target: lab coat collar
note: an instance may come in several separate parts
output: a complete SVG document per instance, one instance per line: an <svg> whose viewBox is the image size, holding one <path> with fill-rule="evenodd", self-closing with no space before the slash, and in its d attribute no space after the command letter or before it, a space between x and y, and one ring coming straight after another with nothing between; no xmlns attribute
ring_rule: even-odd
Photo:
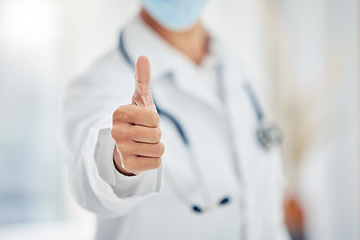
<svg viewBox="0 0 360 240"><path fill-rule="evenodd" d="M173 82L186 92L200 100L205 101L221 114L223 113L221 103L214 94L209 92L200 82L194 80L194 78L188 76L196 76L196 71L203 63L198 66L190 59L172 46L146 25L146 24L140 17L136 17L125 29L123 34L124 42L124 46L129 56L134 63L140 55L146 55L150 59L152 72L152 80L151 84L153 85L158 81L171 74ZM227 60L225 46L209 31L207 31L210 39L209 43L209 47L211 58L217 58L212 64L216 64L218 66L213 66L221 69L220 80L220 84L223 85L225 92L231 88L232 82L225 82L229 74L225 72L229 70L228 64L232 64ZM205 61L208 60L205 56Z"/></svg>
<svg viewBox="0 0 360 240"><path fill-rule="evenodd" d="M145 55L149 58L151 65L151 79L152 83L157 81L168 74L172 73L176 70L178 62L186 56L181 56L181 53L175 49L155 32L147 26L145 22L138 16L131 21L124 30L123 39L124 37L124 47L127 53L133 62L141 55Z"/></svg>

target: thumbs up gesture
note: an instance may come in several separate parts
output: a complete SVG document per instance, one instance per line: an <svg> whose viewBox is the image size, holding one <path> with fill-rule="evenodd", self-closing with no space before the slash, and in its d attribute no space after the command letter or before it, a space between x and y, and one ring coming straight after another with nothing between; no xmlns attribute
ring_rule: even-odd
<svg viewBox="0 0 360 240"><path fill-rule="evenodd" d="M150 63L147 57L141 55L136 62L135 83L135 90L132 99L132 104L120 106L113 114L113 127L111 131L112 138L115 140L116 146L114 152L114 160L117 170L123 174L129 176L138 174L144 171L158 168L161 163L161 158L165 149L164 145L160 142L161 136L161 131L159 127L159 121L160 119L155 107L150 89L151 72Z"/></svg>

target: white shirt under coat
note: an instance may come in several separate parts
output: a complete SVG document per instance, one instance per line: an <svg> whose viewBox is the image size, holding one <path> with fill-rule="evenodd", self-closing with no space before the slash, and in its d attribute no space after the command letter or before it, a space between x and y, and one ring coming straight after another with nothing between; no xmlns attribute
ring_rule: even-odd
<svg viewBox="0 0 360 240"><path fill-rule="evenodd" d="M71 82L66 89L63 102L61 131L67 153L67 163L72 194L80 205L97 215L97 240L114 239L138 240L147 239L208 239L254 239L279 240L288 238L283 222L282 204L283 192L281 159L279 149L267 150L260 145L255 134L258 121L251 103L242 86L247 79L239 61L219 40L211 35L210 54L199 67L163 40L144 24L141 19L135 18L124 30L124 47L134 62L139 55L146 55L150 59L152 70L151 90L158 106L176 118L190 139L193 158L189 152L172 121L165 117L161 116L162 141L166 148L162 164L158 169L144 172L137 176L127 177L116 171L113 162L113 153L115 144L110 134L113 111L121 105L129 104L134 90L134 72L117 48L108 53L96 62L85 74ZM205 214L194 213L189 205L183 203L176 194L171 178L192 203L204 207L215 204L225 196L230 196L230 203ZM219 93L217 70L218 66L222 66L220 82L225 94ZM208 189L209 197L204 197L204 187ZM198 172L194 164L201 170ZM200 184L202 178L204 185Z"/></svg>

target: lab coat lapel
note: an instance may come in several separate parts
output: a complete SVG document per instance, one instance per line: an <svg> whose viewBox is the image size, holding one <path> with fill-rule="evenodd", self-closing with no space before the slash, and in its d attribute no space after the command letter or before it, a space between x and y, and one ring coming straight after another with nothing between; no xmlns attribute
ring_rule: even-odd
<svg viewBox="0 0 360 240"><path fill-rule="evenodd" d="M240 175L240 186L242 189L243 195L247 234L247 239L259 239L262 233L257 230L262 222L259 218L263 213L263 209L259 204L269 204L270 199L264 199L264 196L269 196L275 193L267 193L275 190L271 188L276 184L271 181L282 181L278 177L274 177L275 174L282 175L279 171L280 167L277 161L280 158L278 149L268 150L262 147L257 137L256 129L259 123L250 100L243 87L245 82L248 81L244 73L239 67L241 64L237 61L226 59L224 66L224 75L225 83L224 85L226 93L225 98L225 105L229 117L229 121L233 134L233 141L238 164L237 168ZM268 216L262 216L263 218Z"/></svg>
<svg viewBox="0 0 360 240"><path fill-rule="evenodd" d="M222 56L224 64L223 66L224 84L224 93L225 91L224 99L225 111L227 116L232 138L235 164L235 170L238 174L239 188L241 189L242 197L241 195L242 203L242 213L244 221L242 229L248 229L255 225L253 224L254 212L249 200L252 196L251 192L255 189L250 189L249 185L252 172L252 161L251 150L248 148L250 132L252 127L248 116L251 114L250 110L246 102L246 97L242 86L245 80L244 72L239 69L238 63L239 62L229 58L230 54L224 53ZM244 231L242 236L246 239L253 239L251 237L250 231Z"/></svg>
<svg viewBox="0 0 360 240"><path fill-rule="evenodd" d="M244 136L247 127L244 122L245 119L241 119L240 113L244 113L243 109L243 92L241 86L245 79L242 72L239 70L239 66L237 66L237 62L230 58L231 55L225 51L221 52L220 58L222 63L221 72L223 76L223 80L222 84L223 88L224 109L223 110L228 120L229 127L231 132L234 149L234 153L237 163L236 165L238 174L240 174L241 181L245 181L247 178L243 159L247 156L246 149L243 149L244 144L241 144L245 141ZM221 48L226 50L226 47ZM246 117L246 114L242 115Z"/></svg>

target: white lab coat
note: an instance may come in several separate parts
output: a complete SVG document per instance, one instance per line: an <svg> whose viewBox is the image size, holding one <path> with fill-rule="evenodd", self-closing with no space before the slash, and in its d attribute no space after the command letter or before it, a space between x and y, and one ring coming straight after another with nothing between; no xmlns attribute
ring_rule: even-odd
<svg viewBox="0 0 360 240"><path fill-rule="evenodd" d="M258 121L251 103L242 86L246 78L239 62L230 51L213 36L212 41L219 54L219 58L223 67L221 82L226 93L223 105L218 101L203 86L193 79L193 69L188 60L166 43L146 26L138 17L124 29L124 45L127 52L134 62L139 55L147 55L151 61L152 69L151 90L158 106L175 117L189 137L195 159L189 156L189 151L182 141L174 123L165 117L161 116L162 141L166 148L162 164L158 169L144 172L134 177L123 176L115 170L113 163L113 152L115 144L110 134L113 111L121 105L130 103L134 88L134 73L118 49L111 51L95 63L87 73L71 82L65 91L62 110L61 132L67 152L67 161L71 190L78 203L97 215L97 239L124 239L129 240L152 239L251 239L280 240L288 238L283 222L282 203L283 198L281 160L279 149L266 150L259 144L255 132ZM191 211L190 206L183 203L176 194L169 180L170 173L183 193L194 203L204 206L218 202L224 196L230 196L230 203L208 213L200 215ZM199 180L200 175L211 195L205 199ZM197 172L193 167L195 160L201 172ZM234 162L233 153L238 157Z"/></svg>

